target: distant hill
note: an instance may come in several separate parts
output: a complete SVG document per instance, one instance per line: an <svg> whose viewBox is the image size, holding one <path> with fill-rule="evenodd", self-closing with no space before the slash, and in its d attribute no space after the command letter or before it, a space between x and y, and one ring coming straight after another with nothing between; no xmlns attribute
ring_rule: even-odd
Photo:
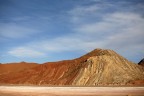
<svg viewBox="0 0 144 96"><path fill-rule="evenodd" d="M19 63L12 63L0 64L0 74L2 74L6 73L19 71L23 70L34 67L38 65L37 63L29 63L25 62L21 62Z"/></svg>
<svg viewBox="0 0 144 96"><path fill-rule="evenodd" d="M49 62L42 64L26 64L28 63L22 64L20 63L18 67L17 65L17 64L0 64L0 68L1 70L3 65L8 66L13 66L8 73L3 71L5 70L1 71L6 74L0 74L0 84L23 84L27 85L31 84L36 85L65 85L80 86L84 86L111 85L121 85L144 84L144 67L129 61L112 50L96 49L92 51L83 56L80 57L72 60L67 60L56 62ZM26 65L28 65L26 68L22 67ZM17 69L21 68L18 71ZM14 67L15 66L17 66L17 67L18 68ZM17 71L15 71L16 68Z"/></svg>

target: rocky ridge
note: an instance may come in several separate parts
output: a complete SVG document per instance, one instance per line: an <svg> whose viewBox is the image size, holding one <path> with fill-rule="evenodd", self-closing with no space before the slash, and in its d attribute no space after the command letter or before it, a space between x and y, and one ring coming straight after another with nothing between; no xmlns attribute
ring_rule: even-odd
<svg viewBox="0 0 144 96"><path fill-rule="evenodd" d="M63 85L82 86L88 86L107 85L121 85L132 84L131 82L138 80L144 81L144 69L141 65L135 64L129 61L112 50L95 49L87 54L78 58L71 60L67 60L56 62L49 62L30 68L24 70L20 70L17 72L10 72L6 74L0 75L0 84L25 84L30 85L28 84L41 85Z"/></svg>

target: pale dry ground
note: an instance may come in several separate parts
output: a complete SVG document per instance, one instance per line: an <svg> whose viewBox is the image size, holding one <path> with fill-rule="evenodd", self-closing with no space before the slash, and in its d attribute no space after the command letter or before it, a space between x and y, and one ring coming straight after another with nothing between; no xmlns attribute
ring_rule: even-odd
<svg viewBox="0 0 144 96"><path fill-rule="evenodd" d="M114 95L119 96L144 96L144 87L44 87L28 86L0 86L0 96L110 96Z"/></svg>

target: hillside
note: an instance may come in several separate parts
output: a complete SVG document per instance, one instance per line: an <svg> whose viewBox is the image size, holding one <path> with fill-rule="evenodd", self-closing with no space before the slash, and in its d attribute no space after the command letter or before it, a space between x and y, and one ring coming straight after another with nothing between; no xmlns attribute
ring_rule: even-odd
<svg viewBox="0 0 144 96"><path fill-rule="evenodd" d="M18 63L12 63L0 64L0 74L6 74L4 73L14 72L18 71L23 70L34 67L38 65L37 63L29 63L25 62L22 62Z"/></svg>
<svg viewBox="0 0 144 96"><path fill-rule="evenodd" d="M135 64L129 61L115 52L111 50L95 49L87 54L78 58L71 60L67 60L56 62L49 62L42 64L29 68L15 72L12 71L5 74L1 74L0 77L0 84L24 84L29 85L27 84L42 85L64 85L83 86L87 86L106 85L117 85L136 84L131 82L134 82L140 80L140 81L144 81L144 69L141 65ZM0 68L2 69L1 65Z"/></svg>

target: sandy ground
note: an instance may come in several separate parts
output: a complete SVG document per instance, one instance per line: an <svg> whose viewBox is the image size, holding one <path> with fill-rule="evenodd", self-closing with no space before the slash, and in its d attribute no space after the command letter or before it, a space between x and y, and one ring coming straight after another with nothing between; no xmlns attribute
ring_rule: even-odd
<svg viewBox="0 0 144 96"><path fill-rule="evenodd" d="M0 86L0 96L110 96L114 95L119 96L144 96L144 87L39 87L33 86L35 87L31 86Z"/></svg>

